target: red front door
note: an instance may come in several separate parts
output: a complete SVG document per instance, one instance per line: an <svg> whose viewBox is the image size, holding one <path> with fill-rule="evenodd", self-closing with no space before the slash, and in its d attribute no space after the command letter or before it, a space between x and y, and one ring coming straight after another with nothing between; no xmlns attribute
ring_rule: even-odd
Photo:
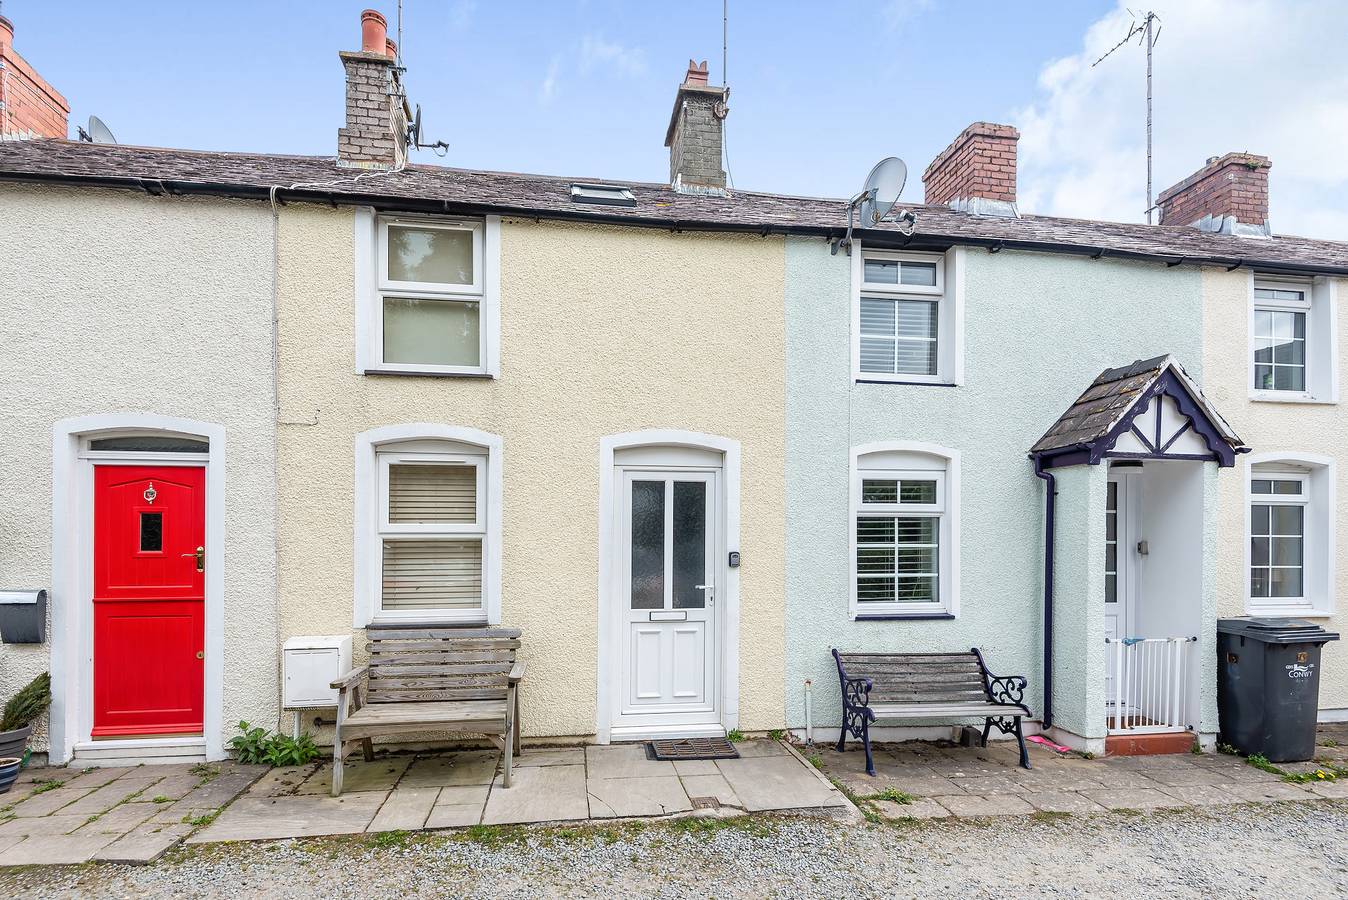
<svg viewBox="0 0 1348 900"><path fill-rule="evenodd" d="M205 469L201 467L135 466L108 465L94 468L94 560L93 735L200 734L203 730L204 664Z"/></svg>

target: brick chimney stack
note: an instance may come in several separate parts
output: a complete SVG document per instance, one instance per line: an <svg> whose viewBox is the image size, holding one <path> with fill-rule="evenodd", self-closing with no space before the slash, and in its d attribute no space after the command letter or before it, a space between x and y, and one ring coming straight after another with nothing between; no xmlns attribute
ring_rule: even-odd
<svg viewBox="0 0 1348 900"><path fill-rule="evenodd" d="M14 27L9 20L0 15L0 139L47 138L67 139L69 107L68 101L44 79L13 48Z"/></svg>
<svg viewBox="0 0 1348 900"><path fill-rule="evenodd" d="M964 129L949 146L936 157L924 172L925 203L932 205L947 205L954 209L977 214L1013 217L1018 215L1016 208L1017 147L1019 132L1013 126L977 121Z"/></svg>
<svg viewBox="0 0 1348 900"><path fill-rule="evenodd" d="M670 184L676 190L689 193L724 193L727 179L722 167L723 151L723 123L728 111L726 104L728 87L708 85L708 66L705 60L699 64L690 59L685 79L678 89L665 141L670 150Z"/></svg>
<svg viewBox="0 0 1348 900"><path fill-rule="evenodd" d="M1204 231L1252 236L1271 235L1268 220L1269 189L1268 178L1271 162L1267 157L1246 153L1228 153L1223 156L1209 158L1205 166L1184 180L1161 192L1157 201L1160 225L1191 225Z"/></svg>
<svg viewBox="0 0 1348 900"><path fill-rule="evenodd" d="M346 72L346 125L338 131L338 165L365 169L391 169L407 163L407 133L410 111L404 96L396 60L396 46L387 36L387 22L379 12L367 8L361 15L362 49L358 52L342 51L338 53Z"/></svg>

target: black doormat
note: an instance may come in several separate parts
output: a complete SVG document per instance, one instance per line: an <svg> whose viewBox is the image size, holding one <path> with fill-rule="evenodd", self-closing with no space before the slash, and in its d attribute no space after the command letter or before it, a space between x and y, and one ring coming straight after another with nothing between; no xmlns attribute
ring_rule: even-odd
<svg viewBox="0 0 1348 900"><path fill-rule="evenodd" d="M692 738L661 740L647 742L647 756L657 760L706 760L739 758L739 753L728 739L721 737L711 738Z"/></svg>

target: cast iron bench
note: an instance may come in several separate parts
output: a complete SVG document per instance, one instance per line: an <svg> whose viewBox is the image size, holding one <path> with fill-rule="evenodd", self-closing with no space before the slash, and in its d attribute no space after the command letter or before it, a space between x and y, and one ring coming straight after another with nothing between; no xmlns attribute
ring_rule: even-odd
<svg viewBox="0 0 1348 900"><path fill-rule="evenodd" d="M831 651L836 661L842 691L843 723L836 749L841 753L848 733L864 741L867 774L875 775L868 726L877 719L948 719L985 718L982 738L985 746L993 725L1005 734L1014 734L1019 744L1021 767L1030 768L1020 720L1031 713L1021 700L1028 681L1024 676L997 677L988 671L981 652L976 647L965 653L840 653L836 648Z"/></svg>
<svg viewBox="0 0 1348 900"><path fill-rule="evenodd" d="M513 758L519 741L518 687L526 665L515 658L521 632L516 628L460 628L408 624L404 625L372 625L367 629L369 662L331 683L339 692L334 749L332 795L341 795L345 744L360 739L365 760L373 760L372 737L438 731L487 735L504 753L503 786L511 787Z"/></svg>

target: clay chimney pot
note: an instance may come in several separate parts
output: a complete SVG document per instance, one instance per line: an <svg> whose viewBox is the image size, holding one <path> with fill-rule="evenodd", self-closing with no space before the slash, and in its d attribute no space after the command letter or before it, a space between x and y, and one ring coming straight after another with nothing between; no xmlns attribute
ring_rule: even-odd
<svg viewBox="0 0 1348 900"><path fill-rule="evenodd" d="M367 9L361 13L362 52L385 55L388 43L387 34L387 23L385 19L377 10Z"/></svg>

